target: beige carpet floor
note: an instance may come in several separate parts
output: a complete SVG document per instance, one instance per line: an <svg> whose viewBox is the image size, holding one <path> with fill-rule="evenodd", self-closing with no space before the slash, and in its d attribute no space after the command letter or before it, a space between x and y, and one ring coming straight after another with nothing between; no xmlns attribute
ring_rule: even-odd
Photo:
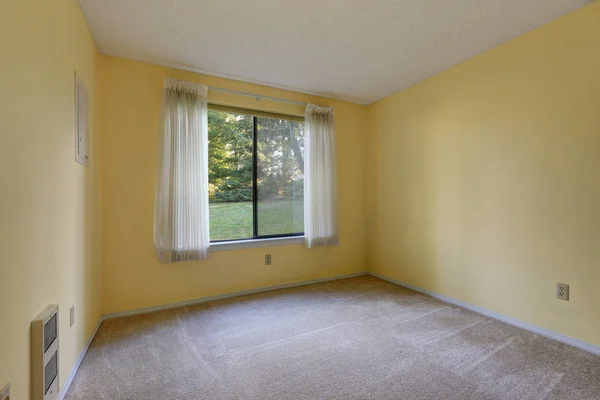
<svg viewBox="0 0 600 400"><path fill-rule="evenodd" d="M600 399L600 357L582 351L369 276L365 276L295 288L280 290L153 313L104 321L65 399L125 399L129 400L176 399L442 399L446 400L489 399L544 399L561 400Z"/></svg>

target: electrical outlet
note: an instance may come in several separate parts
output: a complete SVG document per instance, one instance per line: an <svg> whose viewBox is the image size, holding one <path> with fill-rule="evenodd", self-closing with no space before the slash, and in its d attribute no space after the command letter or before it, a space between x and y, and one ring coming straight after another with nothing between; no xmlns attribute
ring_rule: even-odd
<svg viewBox="0 0 600 400"><path fill-rule="evenodd" d="M266 254L265 257L265 265L271 265L272 263L272 259L271 254Z"/></svg>
<svg viewBox="0 0 600 400"><path fill-rule="evenodd" d="M73 326L75 323L75 307L73 304L70 308L70 327L74 327Z"/></svg>
<svg viewBox="0 0 600 400"><path fill-rule="evenodd" d="M7 383L0 393L0 400L10 400L10 383Z"/></svg>
<svg viewBox="0 0 600 400"><path fill-rule="evenodd" d="M561 283L557 283L556 286L556 298L567 301L569 301L569 285L567 284Z"/></svg>

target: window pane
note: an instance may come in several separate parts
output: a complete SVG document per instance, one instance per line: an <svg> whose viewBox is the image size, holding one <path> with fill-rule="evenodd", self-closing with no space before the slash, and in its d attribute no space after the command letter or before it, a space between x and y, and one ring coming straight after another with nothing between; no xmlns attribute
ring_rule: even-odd
<svg viewBox="0 0 600 400"><path fill-rule="evenodd" d="M304 212L303 191L304 147L303 130L303 124L299 122L263 117L257 117L257 223L259 236L282 235L303 232L303 216Z"/></svg>
<svg viewBox="0 0 600 400"><path fill-rule="evenodd" d="M209 187L210 231L211 241L252 238L253 234L252 179L252 144L253 118L248 115L209 110L208 115L209 141Z"/></svg>

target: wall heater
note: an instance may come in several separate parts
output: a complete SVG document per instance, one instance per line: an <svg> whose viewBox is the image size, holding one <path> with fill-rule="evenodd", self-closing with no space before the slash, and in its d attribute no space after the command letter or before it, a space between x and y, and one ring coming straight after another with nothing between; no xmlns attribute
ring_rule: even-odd
<svg viewBox="0 0 600 400"><path fill-rule="evenodd" d="M31 400L54 400L58 397L59 388L58 365L58 305L49 305L31 322Z"/></svg>

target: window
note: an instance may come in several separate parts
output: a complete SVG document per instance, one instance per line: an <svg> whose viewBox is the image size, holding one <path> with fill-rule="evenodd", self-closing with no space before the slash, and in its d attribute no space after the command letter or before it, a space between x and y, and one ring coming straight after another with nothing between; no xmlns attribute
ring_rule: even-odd
<svg viewBox="0 0 600 400"><path fill-rule="evenodd" d="M257 115L251 111L241 110L217 106L209 106L208 118L209 142L209 190L211 242L296 236L303 236L304 218L304 154L303 121L298 118L262 113Z"/></svg>

